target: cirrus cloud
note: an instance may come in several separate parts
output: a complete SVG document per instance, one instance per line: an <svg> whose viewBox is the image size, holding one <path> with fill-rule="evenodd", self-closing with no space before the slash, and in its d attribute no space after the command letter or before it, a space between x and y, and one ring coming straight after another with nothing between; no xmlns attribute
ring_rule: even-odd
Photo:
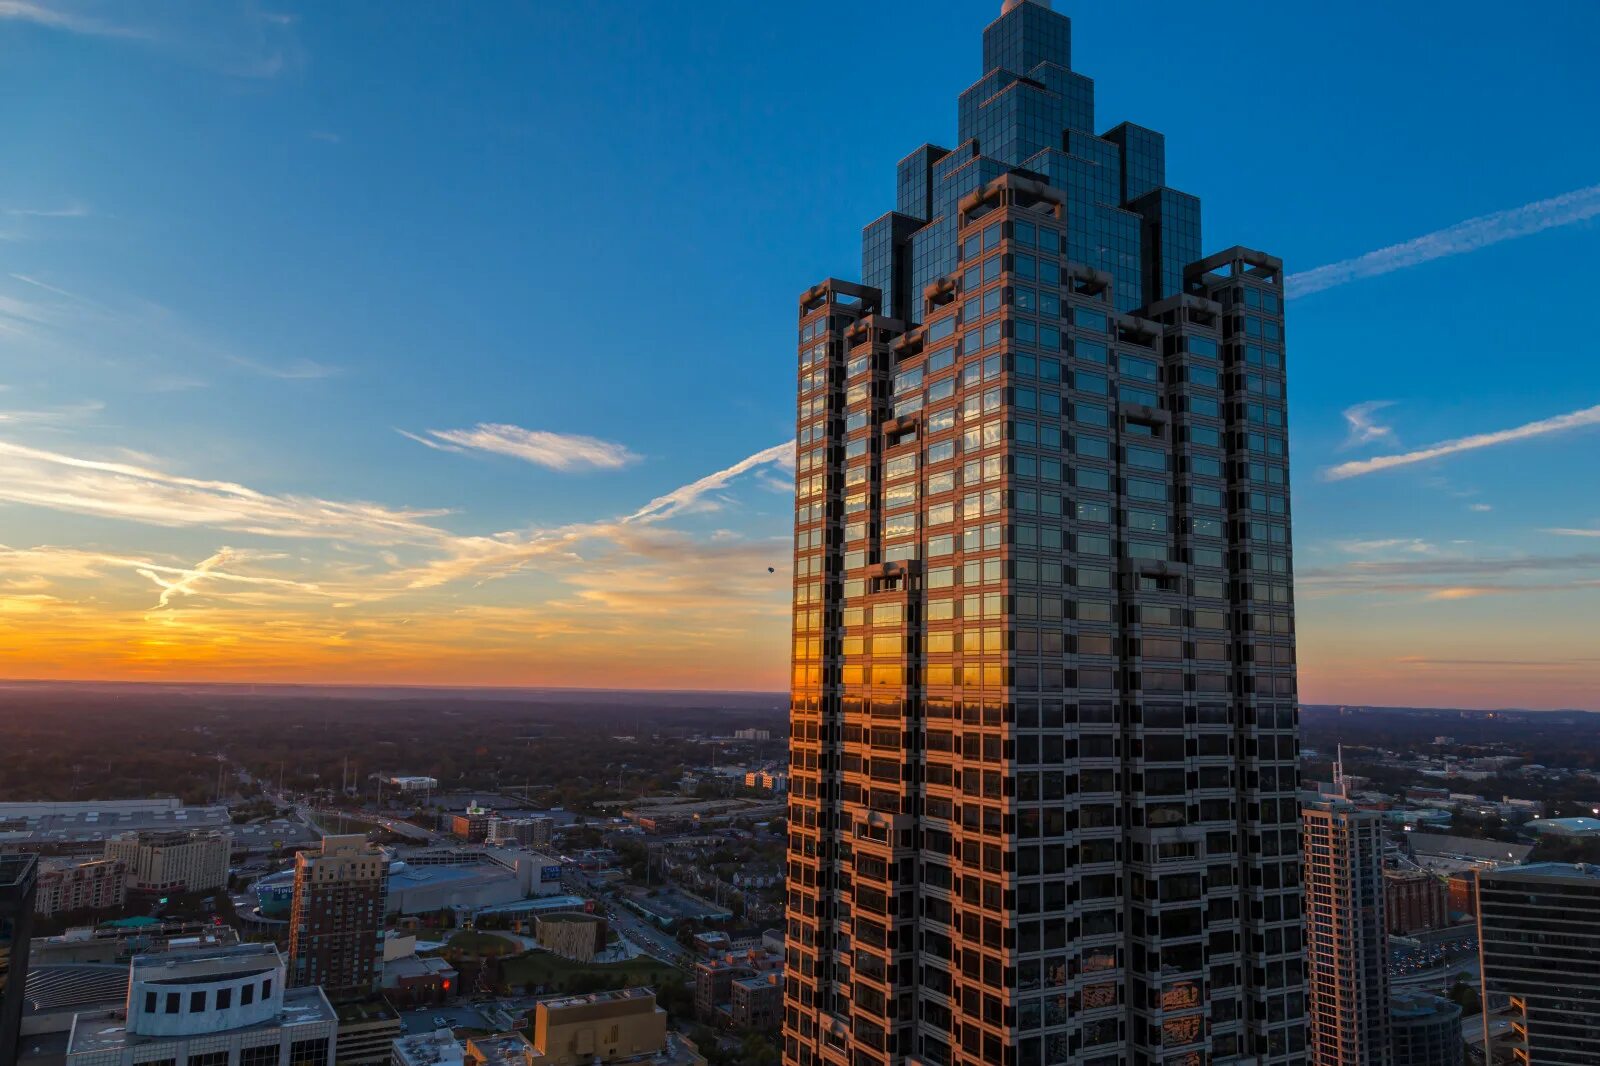
<svg viewBox="0 0 1600 1066"><path fill-rule="evenodd" d="M424 435L398 430L404 436L435 450L456 452L479 451L508 456L558 471L585 469L617 469L637 461L640 457L622 444L583 434L565 434L498 423L480 423L469 429L427 430Z"/></svg>

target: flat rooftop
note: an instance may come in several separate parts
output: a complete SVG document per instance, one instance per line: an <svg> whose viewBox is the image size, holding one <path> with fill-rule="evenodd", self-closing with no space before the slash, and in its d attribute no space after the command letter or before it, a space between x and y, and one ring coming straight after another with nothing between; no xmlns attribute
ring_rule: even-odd
<svg viewBox="0 0 1600 1066"><path fill-rule="evenodd" d="M169 953L137 955L131 961L130 975L140 980L178 981L196 977L211 979L232 972L263 972L281 965L282 959L275 945L264 943L246 943L231 946Z"/></svg>
<svg viewBox="0 0 1600 1066"><path fill-rule="evenodd" d="M187 829L222 829L231 827L230 812L225 806L197 807L118 806L109 804L102 808L92 808L82 805L0 804L0 844L59 844L100 841L112 835L129 831Z"/></svg>
<svg viewBox="0 0 1600 1066"><path fill-rule="evenodd" d="M126 1029L126 1017L121 1009L81 1013L75 1016L68 1046L68 1055L122 1050L167 1043L184 1038L130 1035ZM284 993L282 1010L276 1019L227 1031L232 1034L325 1024L336 1026L338 1019L320 987L287 989Z"/></svg>
<svg viewBox="0 0 1600 1066"><path fill-rule="evenodd" d="M647 987L630 987L627 988L583 994L569 995L540 1000L538 1005L553 1010L597 1004L649 999L654 1001L655 992Z"/></svg>
<svg viewBox="0 0 1600 1066"><path fill-rule="evenodd" d="M1600 865L1590 864L1576 864L1553 862L1541 862L1518 866L1499 868L1491 873L1485 872L1484 876L1499 878L1506 877L1563 880L1600 883Z"/></svg>

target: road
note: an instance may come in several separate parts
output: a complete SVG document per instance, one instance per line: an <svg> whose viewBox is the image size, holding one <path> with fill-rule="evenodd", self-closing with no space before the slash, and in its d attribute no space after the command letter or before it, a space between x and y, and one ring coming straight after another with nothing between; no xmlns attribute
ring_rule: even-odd
<svg viewBox="0 0 1600 1066"><path fill-rule="evenodd" d="M1467 977L1470 984L1476 980L1479 970L1478 958L1469 956L1444 966L1400 976L1390 976L1391 988L1409 990L1427 990L1446 993L1459 976Z"/></svg>
<svg viewBox="0 0 1600 1066"><path fill-rule="evenodd" d="M581 870L569 866L563 868L563 884L570 893L596 899L597 907L606 917L609 924L643 950L655 957L687 969L692 965L693 954L677 942L673 936L609 899Z"/></svg>

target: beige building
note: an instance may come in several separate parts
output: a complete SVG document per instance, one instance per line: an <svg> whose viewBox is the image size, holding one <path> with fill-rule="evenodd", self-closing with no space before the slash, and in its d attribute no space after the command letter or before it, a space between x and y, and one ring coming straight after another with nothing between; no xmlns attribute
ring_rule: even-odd
<svg viewBox="0 0 1600 1066"><path fill-rule="evenodd" d="M535 1013L531 1056L527 1060L528 1066L577 1066L583 1064L616 1062L659 1052L666 1046L667 1013L656 1005L655 995L649 988L628 988L614 991L564 997L538 1003Z"/></svg>
<svg viewBox="0 0 1600 1066"><path fill-rule="evenodd" d="M127 868L127 890L153 892L211 892L226 886L232 837L228 832L217 830L175 830L142 831L120 834L107 839L104 858L110 861L120 860Z"/></svg>
<svg viewBox="0 0 1600 1066"><path fill-rule="evenodd" d="M102 910L120 907L126 899L128 877L126 863L116 859L100 859L69 866L46 868L38 876L35 900L35 914L48 915L78 910Z"/></svg>

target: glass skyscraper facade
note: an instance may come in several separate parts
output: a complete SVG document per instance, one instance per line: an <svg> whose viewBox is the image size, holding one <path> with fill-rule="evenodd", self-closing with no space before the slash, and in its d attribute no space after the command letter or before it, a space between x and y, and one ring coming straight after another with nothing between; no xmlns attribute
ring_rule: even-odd
<svg viewBox="0 0 1600 1066"><path fill-rule="evenodd" d="M1071 70L1071 22L1034 0L1011 0L983 35L983 76L958 101L958 148L920 147L899 164L896 208L863 230L863 284L827 279L800 297L785 1050L787 1064L1181 1064L1306 1062L1294 636L1280 261L1240 246L1201 258L1198 200L1167 186L1162 135L1128 123L1094 135L1093 82Z"/></svg>

